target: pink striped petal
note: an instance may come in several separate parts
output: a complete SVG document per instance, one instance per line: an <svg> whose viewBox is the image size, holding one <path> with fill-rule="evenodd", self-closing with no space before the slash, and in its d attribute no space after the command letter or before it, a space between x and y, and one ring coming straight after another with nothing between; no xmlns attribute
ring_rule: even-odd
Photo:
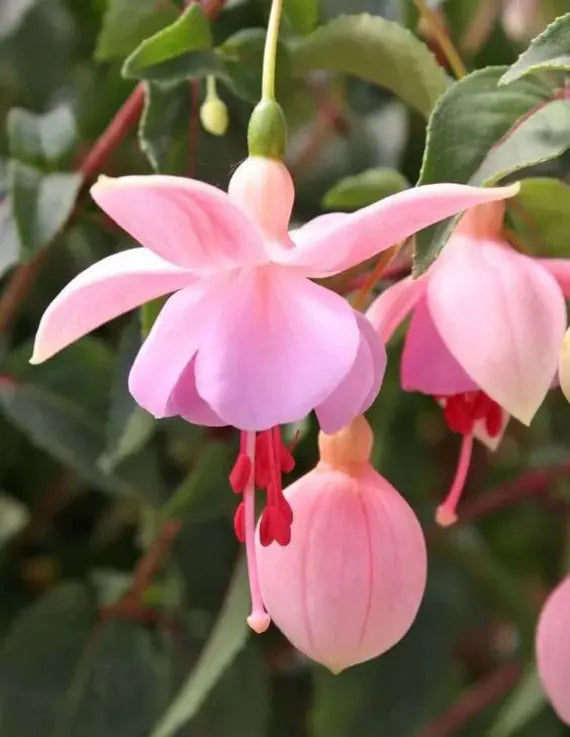
<svg viewBox="0 0 570 737"><path fill-rule="evenodd" d="M191 416L204 409L194 388L194 378L193 361L205 332L210 329L221 299L220 284L200 281L170 297L161 311L133 364L129 378L129 389L138 404L158 418L180 414ZM206 424L225 424L212 412Z"/></svg>
<svg viewBox="0 0 570 737"><path fill-rule="evenodd" d="M570 299L570 259L540 258L542 259L535 259L537 263L538 263L548 270L551 275L556 279L566 299Z"/></svg>
<svg viewBox="0 0 570 737"><path fill-rule="evenodd" d="M436 328L429 310L426 297L424 295L415 307L406 337L402 355L401 378L402 388L408 391L417 391L436 396L448 396L476 390L479 388L467 374L446 347Z"/></svg>
<svg viewBox="0 0 570 737"><path fill-rule="evenodd" d="M199 395L196 388L195 371L195 356L186 367L181 375L168 399L167 413L180 416L188 422L204 426L217 427L227 425L209 406Z"/></svg>
<svg viewBox="0 0 570 737"><path fill-rule="evenodd" d="M49 305L42 318L37 333L31 363L41 363L79 338L112 319L146 302L195 282L194 276L143 248L137 248L114 254L96 263L74 278Z"/></svg>
<svg viewBox="0 0 570 737"><path fill-rule="evenodd" d="M551 594L545 603L539 619L536 640L536 650L539 674L547 695L558 715L563 722L570 726L570 639L568 635L568 626L570 618L570 576L567 576Z"/></svg>
<svg viewBox="0 0 570 737"><path fill-rule="evenodd" d="M562 293L554 278L541 266L531 259L493 241L456 236L448 244L444 258L430 276L428 287L429 310L445 345L467 373L485 393L521 422L529 424L549 389L556 371L559 351L566 324L566 311Z"/></svg>
<svg viewBox="0 0 570 737"><path fill-rule="evenodd" d="M328 434L333 434L348 424L356 416L361 414L369 408L379 391L384 375L386 364L386 353L383 345L379 340L374 330L366 318L361 313L355 312L360 332L360 341L358 351L352 368L340 384L325 401L316 408L316 412L321 429Z"/></svg>
<svg viewBox="0 0 570 737"><path fill-rule="evenodd" d="M431 184L410 189L391 196L351 214L341 217L335 213L324 218L319 225L300 229L293 237L297 247L282 254L281 261L301 268L309 277L324 277L334 275L369 259L393 245L403 241L416 232L447 217L479 204L504 199L515 195L519 189L519 184L495 188L480 188L457 184Z"/></svg>
<svg viewBox="0 0 570 737"><path fill-rule="evenodd" d="M353 311L344 299L280 266L274 265L238 273L224 294L224 304L201 344L196 364L197 391L226 423L245 430L259 430L300 419L331 394L350 370L356 357L360 335Z"/></svg>
<svg viewBox="0 0 570 737"><path fill-rule="evenodd" d="M171 262L190 269L208 271L266 262L267 258L260 233L242 209L233 202L225 192L200 181L180 177L156 175L152 176L128 176L115 179L103 177L92 187L91 194L99 206L122 228L141 244Z"/></svg>
<svg viewBox="0 0 570 737"><path fill-rule="evenodd" d="M425 292L426 278L414 279L410 276L403 279L384 290L380 296L372 303L367 312L366 316L377 332L383 342L387 343L391 338L396 330L416 304Z"/></svg>

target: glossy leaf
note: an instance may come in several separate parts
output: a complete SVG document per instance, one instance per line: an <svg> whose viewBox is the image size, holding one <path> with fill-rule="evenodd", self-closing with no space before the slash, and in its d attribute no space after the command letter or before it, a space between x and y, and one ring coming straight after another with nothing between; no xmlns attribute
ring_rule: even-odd
<svg viewBox="0 0 570 737"><path fill-rule="evenodd" d="M191 99L187 86L183 84L165 89L156 84L146 82L146 101L138 132L140 146L155 172L174 174L182 174L187 169L188 153L187 121L190 113Z"/></svg>
<svg viewBox="0 0 570 737"><path fill-rule="evenodd" d="M317 23L319 7L319 0L284 0L284 12L294 30L300 34L306 34L313 30Z"/></svg>
<svg viewBox="0 0 570 737"><path fill-rule="evenodd" d="M522 80L507 86L499 87L498 82L506 67L490 67L470 74L452 85L438 102L429 120L427 137L419 184L442 182L470 183L494 145L506 136L522 117L534 108L544 103L550 96L550 90L532 80ZM424 272L438 255L450 234L457 219L452 218L422 231L416 236L415 273L419 275Z"/></svg>
<svg viewBox="0 0 570 737"><path fill-rule="evenodd" d="M123 67L123 76L139 78L145 70L178 58L190 52L195 52L210 48L212 44L212 38L209 24L199 4L190 4L181 16L175 22L144 41L140 45L127 59Z"/></svg>
<svg viewBox="0 0 570 737"><path fill-rule="evenodd" d="M217 621L196 665L174 701L153 731L151 737L169 737L176 734L180 727L192 718L198 711L210 691L237 654L245 645L249 631L244 618L248 615L249 597L247 586L245 561L241 560L235 572Z"/></svg>
<svg viewBox="0 0 570 737"><path fill-rule="evenodd" d="M367 170L358 174L346 177L335 184L325 195L322 201L323 207L330 210L343 210L352 211L368 205L379 200L408 188L409 184L403 175L395 169L377 168Z"/></svg>
<svg viewBox="0 0 570 737"><path fill-rule="evenodd" d="M65 224L72 212L82 180L80 174L68 173L57 173L45 174L34 168L13 159L10 166L12 209L24 257L31 257L52 241Z"/></svg>
<svg viewBox="0 0 570 737"><path fill-rule="evenodd" d="M313 70L322 69L354 75L374 84L385 87L421 113L427 116L438 98L445 91L447 84L445 75L428 48L409 31L398 24L375 16L363 14L339 16L322 26L299 42L292 51L293 72L297 76L302 76Z"/></svg>
<svg viewBox="0 0 570 737"><path fill-rule="evenodd" d="M500 84L508 84L526 75L535 74L546 71L555 71L566 72L570 71L570 12L558 18L533 40L528 48L521 54L517 60L503 75L500 80Z"/></svg>
<svg viewBox="0 0 570 737"><path fill-rule="evenodd" d="M36 115L22 108L12 108L9 113L7 121L8 142L11 156L25 163L41 167L57 162L70 150L75 143L77 137L77 133L74 115L69 107L65 105L61 105L42 115Z"/></svg>
<svg viewBox="0 0 570 737"><path fill-rule="evenodd" d="M531 178L523 181L520 192L515 199L515 204L521 207L510 210L518 229L523 233L525 242L530 246L534 254L542 256L556 256L567 257L569 253L570 211L570 185L555 179L541 178Z"/></svg>

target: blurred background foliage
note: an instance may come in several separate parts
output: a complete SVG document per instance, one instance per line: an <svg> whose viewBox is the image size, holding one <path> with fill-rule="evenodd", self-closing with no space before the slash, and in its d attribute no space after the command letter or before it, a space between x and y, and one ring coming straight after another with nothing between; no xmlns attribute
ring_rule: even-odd
<svg viewBox="0 0 570 737"><path fill-rule="evenodd" d="M433 528L433 512L452 476L458 445L432 399L401 393L398 380L399 341L391 345L388 378L369 416L376 438L374 463L417 509L430 543L430 574L426 596L416 623L404 641L382 657L335 677L301 658L275 629L259 639L246 631L247 592L232 523L235 500L226 481L237 447L233 430L204 430L176 420L154 421L131 401L126 388L127 369L140 343L139 317L127 314L38 368L28 366L33 334L46 304L81 268L130 243L93 205L83 188L96 174L149 173L153 170L193 175L225 188L233 168L246 155L245 128L259 85L259 66L268 1L229 0L211 27L190 25L174 58L165 58L160 43L137 49L142 41L174 22L183 8L173 0L1 0L0 11L0 233L0 437L0 734L4 737L164 737L168 735L252 737L559 737L568 733L545 704L532 664L532 636L541 601L568 566L570 551L570 438L567 403L554 391L529 430L513 423L496 454L477 448L460 525L445 534ZM277 83L291 129L287 160L297 182L296 222L329 209L352 209L418 181L429 114L450 81L423 44L425 40L444 66L440 48L410 0L287 0ZM527 2L522 17L513 17L499 0L431 2L469 69L512 64L534 35L567 9L565 0ZM534 253L569 255L568 129L546 157L502 163L493 176L533 165L519 201L534 219L513 225ZM433 128L432 154L421 175L432 182L462 159L445 146L458 141L470 154L499 140L477 141L474 132L491 130L472 93L447 102L464 113L459 130ZM197 123L206 72L219 76L219 93L230 111L226 136L211 136ZM137 132L142 90L123 114L122 137L93 164L94 144L135 86L134 79L147 79L145 109ZM316 427L312 419L286 431L297 436L295 476L309 470L316 462ZM334 25L339 15L365 13L365 39ZM415 36L390 35L378 17L399 22ZM530 93L539 99L557 83L545 73ZM514 100L503 123L508 128L526 111ZM456 181L469 181L484 158L474 167L456 172ZM313 35L316 24L327 24L328 41Z"/></svg>

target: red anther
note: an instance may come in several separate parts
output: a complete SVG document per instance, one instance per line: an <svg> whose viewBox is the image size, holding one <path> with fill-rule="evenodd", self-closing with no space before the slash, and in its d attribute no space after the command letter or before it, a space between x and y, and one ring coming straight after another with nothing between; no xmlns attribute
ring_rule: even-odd
<svg viewBox="0 0 570 737"><path fill-rule="evenodd" d="M236 537L240 543L245 543L245 507L243 502L241 502L236 509L234 516L234 530Z"/></svg>
<svg viewBox="0 0 570 737"><path fill-rule="evenodd" d="M255 465L255 485L259 488L266 488L271 479L272 454L271 453L271 429L258 434L256 438Z"/></svg>
<svg viewBox="0 0 570 737"><path fill-rule="evenodd" d="M235 494L243 493L249 480L252 470L252 463L250 457L243 453L239 453L235 463L229 476L229 482Z"/></svg>
<svg viewBox="0 0 570 737"><path fill-rule="evenodd" d="M460 394L447 397L444 412L444 417L450 430L463 434L467 434L472 432L474 422L469 404L465 394Z"/></svg>
<svg viewBox="0 0 570 737"><path fill-rule="evenodd" d="M281 440L280 447L280 468L283 473L289 473L294 470L295 464L295 460L292 454L285 444Z"/></svg>
<svg viewBox="0 0 570 737"><path fill-rule="evenodd" d="M485 426L488 433L491 437L495 437L500 433L503 422L503 414L500 406L491 400L491 406L488 411L485 418Z"/></svg>
<svg viewBox="0 0 570 737"><path fill-rule="evenodd" d="M493 401L483 392L481 391L476 394L473 404L473 418L477 420L485 418L492 407Z"/></svg>
<svg viewBox="0 0 570 737"><path fill-rule="evenodd" d="M271 522L271 518L268 513L269 507L266 507L261 516L259 527L259 531L260 541L263 546L266 547L274 540Z"/></svg>
<svg viewBox="0 0 570 737"><path fill-rule="evenodd" d="M290 505L285 498L281 495L279 502L279 508L281 513L290 526L293 521L293 513L292 509Z"/></svg>
<svg viewBox="0 0 570 737"><path fill-rule="evenodd" d="M280 509L272 504L266 507L263 513L260 525L260 541L262 545L266 546L274 541L283 546L288 545L291 539L291 526Z"/></svg>

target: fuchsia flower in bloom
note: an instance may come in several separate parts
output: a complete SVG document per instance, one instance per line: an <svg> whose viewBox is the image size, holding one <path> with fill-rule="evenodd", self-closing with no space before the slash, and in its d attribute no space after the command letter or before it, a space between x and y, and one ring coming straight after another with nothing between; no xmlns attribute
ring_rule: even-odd
<svg viewBox="0 0 570 737"><path fill-rule="evenodd" d="M129 388L136 401L157 418L177 415L193 423L212 426L231 425L242 430L241 449L230 479L234 490L244 496L236 512L235 527L239 539L246 542L253 602L252 627L263 630L268 624L256 585L253 494L255 485L267 489L267 507L262 516L262 542L288 544L292 513L281 492L281 472L292 467L292 458L281 442L278 425L301 419L314 408L324 431L333 433L369 407L379 390L385 367L385 350L368 321L340 296L310 280L331 276L366 260L422 228L463 209L509 196L513 188L479 188L456 184L429 185L402 192L349 215L336 213L317 218L294 232L287 232L295 194L292 179L281 161L251 156L236 169L226 193L200 181L168 176L135 176L100 180L90 191L101 208L143 246L114 254L91 266L68 284L46 310L38 329L32 362L39 363L103 323L157 297L173 292L140 350L130 371Z"/></svg>
<svg viewBox="0 0 570 737"><path fill-rule="evenodd" d="M550 595L544 606L539 619L536 640L536 649L539 674L547 695L554 707L561 720L570 726L570 639L568 635L568 625L570 617L570 577L568 575Z"/></svg>
<svg viewBox="0 0 570 737"><path fill-rule="evenodd" d="M474 436L495 449L510 415L528 425L555 379L560 349L566 325L565 295L570 295L570 260L531 258L512 249L501 236L505 204L499 202L474 208L463 217L440 257L423 277L416 280L406 278L384 291L366 313L382 339L387 341L400 323L412 311L412 317L405 341L400 369L403 389L431 394L442 404L445 418L450 429L464 436L456 475L448 497L438 509L438 522L451 525L456 519L456 508L468 470Z"/></svg>
<svg viewBox="0 0 570 737"><path fill-rule="evenodd" d="M425 541L420 525L411 508L392 486L371 467L369 457L372 446L372 433L365 419L358 416L350 426L330 437L321 432L319 439L321 459L316 468L285 489L285 496L295 515L295 533L288 547L264 546L259 538L257 551L261 592L268 611L276 624L298 649L336 673L350 666L377 656L389 649L405 635L415 618L425 589L427 566Z"/></svg>

